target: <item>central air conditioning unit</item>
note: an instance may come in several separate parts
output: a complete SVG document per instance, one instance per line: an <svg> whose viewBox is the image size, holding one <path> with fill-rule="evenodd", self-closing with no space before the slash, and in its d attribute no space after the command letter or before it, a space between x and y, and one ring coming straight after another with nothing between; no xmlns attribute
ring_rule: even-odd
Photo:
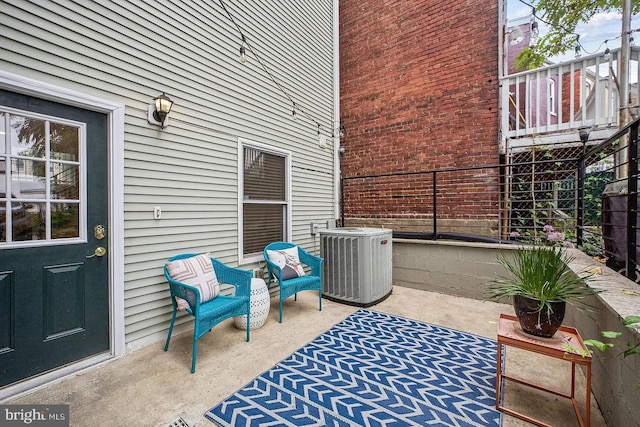
<svg viewBox="0 0 640 427"><path fill-rule="evenodd" d="M323 268L323 296L328 299L353 305L367 307L382 301L392 293L392 230L388 229L368 228L336 228L320 231L320 249L321 255L324 259Z"/></svg>

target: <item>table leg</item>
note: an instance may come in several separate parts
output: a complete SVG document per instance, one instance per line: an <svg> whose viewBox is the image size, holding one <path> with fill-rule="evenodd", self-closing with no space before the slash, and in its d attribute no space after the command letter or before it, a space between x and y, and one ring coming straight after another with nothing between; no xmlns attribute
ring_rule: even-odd
<svg viewBox="0 0 640 427"><path fill-rule="evenodd" d="M497 357L496 380L496 408L499 409L500 396L501 388L501 377L502 371L501 373L502 355L502 345L500 341L498 341L497 346Z"/></svg>
<svg viewBox="0 0 640 427"><path fill-rule="evenodd" d="M586 427L590 427L590 400L591 378L591 362L589 362L586 366L586 405L585 409L586 413Z"/></svg>

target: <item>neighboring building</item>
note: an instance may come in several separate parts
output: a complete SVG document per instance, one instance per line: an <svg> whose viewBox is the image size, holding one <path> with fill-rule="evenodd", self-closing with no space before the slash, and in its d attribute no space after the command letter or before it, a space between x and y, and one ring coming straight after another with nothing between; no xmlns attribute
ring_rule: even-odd
<svg viewBox="0 0 640 427"><path fill-rule="evenodd" d="M609 57L597 54L558 64L549 63L540 69L521 71L514 67L515 56L529 44L530 22L506 28L503 0L491 0L456 4L428 1L346 1L340 3L340 84L341 119L347 134L341 141L344 154L341 160L342 188L342 218L345 226L380 226L403 232L418 232L427 234L458 233L507 238L512 227L510 166L513 162L534 160L525 152L544 148L546 156L575 157L582 147L578 129L590 129L589 145L593 145L611 136L617 129L618 98L614 83L621 63L620 49L612 49ZM639 49L631 48L631 61L637 64ZM637 83L630 88L637 94Z"/></svg>
<svg viewBox="0 0 640 427"><path fill-rule="evenodd" d="M517 132L526 128L533 128L545 133L553 133L558 131L559 125L574 122L586 121L594 118L609 117L615 114L611 105L617 105L617 89L613 86L614 82L609 72L609 64L604 57L597 62L589 61L585 64L561 65L546 61L545 66L546 70L532 75L528 70L519 70L515 62L516 56L531 43L531 23L522 24L506 28L505 59L506 75L512 76L524 72L520 77L512 77L519 83L513 83L508 86L509 96L509 130Z"/></svg>
<svg viewBox="0 0 640 427"><path fill-rule="evenodd" d="M345 148L341 163L341 172L345 182L343 193L345 225L385 226L397 230L429 230L432 219L431 207L427 206L433 187L430 175L400 175L432 170L499 164L499 1L445 2L435 0L407 1L340 1L340 57L341 119L347 134L340 142ZM467 207L477 198L479 203L487 203L486 195L469 188L449 191L450 202L463 201ZM460 203L458 209L442 213L441 218L454 228L457 221L467 221L468 213ZM492 188L494 196L498 194L498 177L495 171L488 171L483 184ZM355 177L394 175L383 179Z"/></svg>
<svg viewBox="0 0 640 427"><path fill-rule="evenodd" d="M4 2L0 22L0 233L0 395L7 395L165 338L172 308L162 268L166 259L176 254L209 252L227 264L250 270L261 268L262 248L271 240L289 240L318 252L317 236L308 234L311 220L323 227L337 217L337 151L332 138L338 118L337 75L337 0L306 2L271 1L268 5L247 1L222 2L129 2ZM174 103L164 130L149 118L149 104L164 91ZM246 64L238 59L245 35ZM181 330L192 326L182 321Z"/></svg>
<svg viewBox="0 0 640 427"><path fill-rule="evenodd" d="M533 80L529 80L510 85L508 89L510 98L509 110L511 129L523 128L528 124L535 123L541 126L549 124L557 124L558 94L558 76L545 76ZM506 74L512 75L524 70L520 70L516 64L516 56L531 43L531 23L527 23L506 28L505 58Z"/></svg>

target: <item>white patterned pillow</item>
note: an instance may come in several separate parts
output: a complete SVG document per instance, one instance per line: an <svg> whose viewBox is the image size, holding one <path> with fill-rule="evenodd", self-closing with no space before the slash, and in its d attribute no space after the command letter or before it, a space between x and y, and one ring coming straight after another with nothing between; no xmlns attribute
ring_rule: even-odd
<svg viewBox="0 0 640 427"><path fill-rule="evenodd" d="M306 275L299 259L298 247L292 247L292 248L277 250L267 250L267 255L270 261L278 265L282 270L282 279L286 280Z"/></svg>
<svg viewBox="0 0 640 427"><path fill-rule="evenodd" d="M184 259L168 262L166 264L167 270L171 278L175 280L195 287L200 291L201 299L201 304L213 299L219 295L219 283L216 277L212 262L210 258L210 254L207 253ZM178 310L186 310L189 306L186 300L177 297Z"/></svg>

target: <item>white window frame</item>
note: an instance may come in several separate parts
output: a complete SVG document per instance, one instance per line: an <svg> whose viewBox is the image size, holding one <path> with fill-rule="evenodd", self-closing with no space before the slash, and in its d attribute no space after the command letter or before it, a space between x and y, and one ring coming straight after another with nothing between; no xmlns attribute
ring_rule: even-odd
<svg viewBox="0 0 640 427"><path fill-rule="evenodd" d="M243 228L244 196L244 148L247 147L253 148L273 155L280 156L285 158L285 198L284 203L286 210L285 226L283 232L283 241L290 241L292 234L292 177L291 173L292 155L290 151L277 148L273 146L242 138L238 138L238 186L237 190L238 198L238 264L241 265L263 261L263 256L262 252L245 256L243 246L244 237Z"/></svg>
<svg viewBox="0 0 640 427"><path fill-rule="evenodd" d="M548 91L549 113L553 115L557 115L556 104L557 97L556 94L556 84L555 80L549 78Z"/></svg>

